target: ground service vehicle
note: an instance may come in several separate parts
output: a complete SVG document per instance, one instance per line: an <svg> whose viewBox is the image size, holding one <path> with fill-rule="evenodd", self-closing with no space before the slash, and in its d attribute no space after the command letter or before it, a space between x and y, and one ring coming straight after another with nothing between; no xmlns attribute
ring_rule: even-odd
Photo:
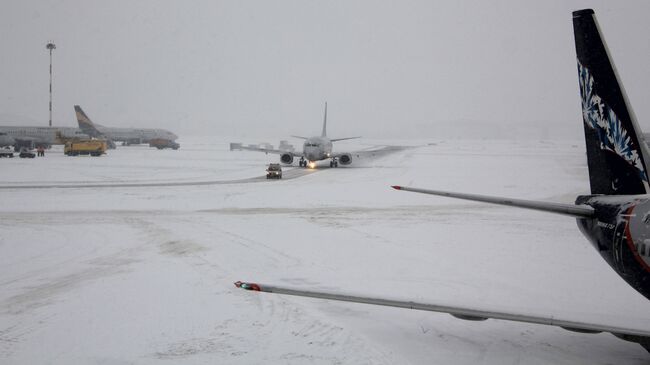
<svg viewBox="0 0 650 365"><path fill-rule="evenodd" d="M33 151L33 150L26 148L22 147L24 148L21 148L19 155L20 158L35 158L36 156L36 155Z"/></svg>
<svg viewBox="0 0 650 365"><path fill-rule="evenodd" d="M173 141L164 139L151 139L149 143L150 148L151 147L155 147L159 149L170 148L175 150L179 149L180 145L177 143Z"/></svg>
<svg viewBox="0 0 650 365"><path fill-rule="evenodd" d="M0 158L5 157L12 158L14 157L14 153L12 149L10 147L6 147L1 149L0 150Z"/></svg>
<svg viewBox="0 0 650 365"><path fill-rule="evenodd" d="M273 178L280 179L282 178L282 171L281 167L279 163L273 163L269 164L266 170L267 173L266 178L269 179Z"/></svg>
<svg viewBox="0 0 650 365"><path fill-rule="evenodd" d="M64 154L68 156L86 155L97 156L104 154L107 148L107 142L104 140L84 140L80 141L70 141L66 142L64 149Z"/></svg>

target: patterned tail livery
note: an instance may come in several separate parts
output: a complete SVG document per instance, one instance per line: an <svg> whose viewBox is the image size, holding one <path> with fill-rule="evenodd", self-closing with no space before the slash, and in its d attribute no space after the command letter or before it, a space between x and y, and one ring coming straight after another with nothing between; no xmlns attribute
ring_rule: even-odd
<svg viewBox="0 0 650 365"><path fill-rule="evenodd" d="M92 137L98 138L103 136L102 134L96 127L90 119L81 108L79 105L75 105L74 107L79 127L82 131L84 133Z"/></svg>
<svg viewBox="0 0 650 365"><path fill-rule="evenodd" d="M636 137L640 135L635 118L608 54L607 48L601 37L593 10L585 9L573 13L573 20L582 106L591 190L592 194L621 195L650 194L646 161L648 155L645 144Z"/></svg>

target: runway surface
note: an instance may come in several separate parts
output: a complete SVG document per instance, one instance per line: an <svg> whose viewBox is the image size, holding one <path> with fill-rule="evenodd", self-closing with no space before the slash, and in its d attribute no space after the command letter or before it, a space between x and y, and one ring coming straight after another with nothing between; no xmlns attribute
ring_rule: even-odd
<svg viewBox="0 0 650 365"><path fill-rule="evenodd" d="M267 179L265 175L246 178L226 180L189 181L167 182L134 182L104 183L96 182L78 183L72 182L45 184L34 184L27 182L19 184L0 185L0 189L48 189L55 188L59 189L78 188L117 188L140 187L169 187L218 185L223 184L234 184L257 183L265 181L278 181L271 179ZM400 152L408 148L414 148L416 147L393 146L373 146L357 151L353 152L353 162L360 158L365 164L375 159L387 156L392 153ZM285 166L283 172L283 180L288 180L297 178L330 168L325 164L320 162L318 168L305 168ZM345 167L354 169L354 165Z"/></svg>
<svg viewBox="0 0 650 365"><path fill-rule="evenodd" d="M31 161L2 159L3 184L112 184L187 183L179 185L68 189L1 189L0 199L0 363L197 364L575 364L647 364L649 354L639 346L605 334L580 334L553 327L500 321L470 322L442 314L249 292L234 288L233 282L240 280L440 304L469 306L495 310L645 328L650 327L649 302L619 278L578 231L574 218L395 191L389 185L405 185L515 198L567 202L589 189L584 149L580 141L417 141L416 146L361 163L355 168L327 168L283 181L197 185L193 183L259 178L268 162L277 162L277 156L227 150L227 145L198 140L193 148L181 140L184 151L160 151L132 146L99 158L67 158L53 154Z"/></svg>

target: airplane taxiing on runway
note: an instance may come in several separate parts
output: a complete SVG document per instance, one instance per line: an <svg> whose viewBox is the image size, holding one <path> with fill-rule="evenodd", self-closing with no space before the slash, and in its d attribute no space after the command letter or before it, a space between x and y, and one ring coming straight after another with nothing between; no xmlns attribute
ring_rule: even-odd
<svg viewBox="0 0 650 365"><path fill-rule="evenodd" d="M633 288L650 300L650 187L648 172L650 154L645 143L638 138L640 130L602 38L593 10L585 9L573 12L573 20L582 108L591 194L578 196L574 204L557 203L523 200L396 186L394 189L537 210L576 217L579 228L610 266ZM473 320L485 320L489 318L558 326L574 331L588 333L609 332L622 339L638 343L650 352L650 330L641 330L591 323L563 320L552 317L533 316L476 309L348 295L338 293L309 291L251 283L237 282L235 286L249 290L414 309L449 313L459 318Z"/></svg>
<svg viewBox="0 0 650 365"><path fill-rule="evenodd" d="M285 164L292 164L294 159L299 157L299 167L305 167L314 168L317 161L330 159L330 167L338 167L338 164L344 165L348 165L352 163L352 154L347 152L333 152L333 142L352 139L360 138L359 136L342 138L331 139L327 137L327 103L325 103L324 121L321 135L312 137L292 136L292 137L305 140L303 147L302 154L297 152L259 147L244 146L238 143L231 143L230 148L232 150L238 149L255 151L278 154L280 155L280 161Z"/></svg>

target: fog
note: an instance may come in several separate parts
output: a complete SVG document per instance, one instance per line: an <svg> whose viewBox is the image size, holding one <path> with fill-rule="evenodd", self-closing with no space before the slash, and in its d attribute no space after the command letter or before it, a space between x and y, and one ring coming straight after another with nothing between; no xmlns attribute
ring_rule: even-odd
<svg viewBox="0 0 650 365"><path fill-rule="evenodd" d="M54 41L54 126L76 126L73 104L80 104L94 122L110 126L164 127L181 135L207 135L252 138L315 134L320 132L324 101L329 102L329 133L334 137L360 135L371 138L452 137L581 138L580 106L571 18L571 10L593 7L643 130L650 130L648 96L650 49L647 1L427 1L396 2L392 1L196 1L189 3L174 1L17 1L0 3L0 43L4 55L0 59L0 125L48 125L48 41Z"/></svg>

